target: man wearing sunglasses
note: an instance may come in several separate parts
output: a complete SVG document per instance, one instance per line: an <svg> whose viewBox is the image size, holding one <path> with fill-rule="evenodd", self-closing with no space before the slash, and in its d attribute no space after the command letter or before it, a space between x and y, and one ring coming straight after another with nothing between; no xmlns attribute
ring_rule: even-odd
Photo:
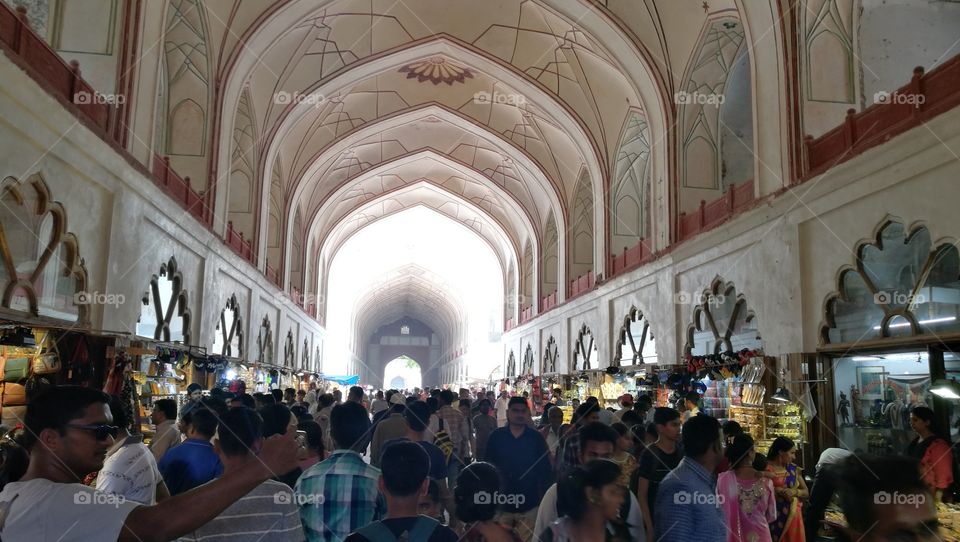
<svg viewBox="0 0 960 542"><path fill-rule="evenodd" d="M30 463L26 474L18 481L6 485L0 495L0 539L14 541L27 540L45 542L147 542L172 540L191 532L210 521L230 505L276 474L290 471L297 466L297 450L293 433L264 439L255 462L245 469L224 474L221 478L153 506L141 506L116 496L101 493L80 483L86 475L100 469L117 433L108 404L108 396L96 390L72 386L52 388L30 401L27 408L25 446L30 451Z"/></svg>

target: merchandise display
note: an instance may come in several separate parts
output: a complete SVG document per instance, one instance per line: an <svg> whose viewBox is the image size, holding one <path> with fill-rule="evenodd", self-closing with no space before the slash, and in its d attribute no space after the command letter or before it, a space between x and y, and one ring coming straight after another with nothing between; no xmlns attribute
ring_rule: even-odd
<svg viewBox="0 0 960 542"><path fill-rule="evenodd" d="M784 403L769 403L765 404L766 426L765 430L767 439L771 439L777 436L782 436L787 437L793 440L799 445L805 441L804 436L804 429L805 425L802 413L802 406L798 404Z"/></svg>

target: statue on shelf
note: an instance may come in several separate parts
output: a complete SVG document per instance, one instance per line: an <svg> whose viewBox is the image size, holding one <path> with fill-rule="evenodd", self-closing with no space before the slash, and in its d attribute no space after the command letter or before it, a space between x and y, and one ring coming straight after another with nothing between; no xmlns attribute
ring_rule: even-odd
<svg viewBox="0 0 960 542"><path fill-rule="evenodd" d="M860 399L860 393L854 384L850 386L851 395L851 401L853 410L854 424L858 426L863 422L863 418L862 407Z"/></svg>
<svg viewBox="0 0 960 542"><path fill-rule="evenodd" d="M842 421L842 426L850 426L849 411L850 403L846 395L842 392L840 392L840 397L838 411L841 417Z"/></svg>

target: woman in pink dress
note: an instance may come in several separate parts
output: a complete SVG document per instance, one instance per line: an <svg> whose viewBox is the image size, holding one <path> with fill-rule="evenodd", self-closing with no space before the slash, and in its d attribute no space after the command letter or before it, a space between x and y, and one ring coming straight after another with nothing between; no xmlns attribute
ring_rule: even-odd
<svg viewBox="0 0 960 542"><path fill-rule="evenodd" d="M718 478L717 491L719 502L723 510L728 529L727 542L772 542L769 524L777 519L777 515L773 484L771 480L761 475L753 466L755 452L753 438L746 434L740 434L735 436L726 449L726 454L731 466L730 470L721 473Z"/></svg>

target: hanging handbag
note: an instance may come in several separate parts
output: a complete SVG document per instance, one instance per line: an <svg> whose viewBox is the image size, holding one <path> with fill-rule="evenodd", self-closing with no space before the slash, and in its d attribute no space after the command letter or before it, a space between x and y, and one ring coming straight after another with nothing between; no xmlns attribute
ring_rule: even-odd
<svg viewBox="0 0 960 542"><path fill-rule="evenodd" d="M26 415L27 407L25 406L4 406L0 412L0 423L8 427L12 428L19 424L23 423Z"/></svg>
<svg viewBox="0 0 960 542"><path fill-rule="evenodd" d="M32 362L32 373L41 375L58 373L62 367L59 355L55 352L47 352L36 356L35 356Z"/></svg>
<svg viewBox="0 0 960 542"><path fill-rule="evenodd" d="M31 363L30 357L5 357L0 365L0 381L7 382L17 382L25 380L28 376Z"/></svg>

